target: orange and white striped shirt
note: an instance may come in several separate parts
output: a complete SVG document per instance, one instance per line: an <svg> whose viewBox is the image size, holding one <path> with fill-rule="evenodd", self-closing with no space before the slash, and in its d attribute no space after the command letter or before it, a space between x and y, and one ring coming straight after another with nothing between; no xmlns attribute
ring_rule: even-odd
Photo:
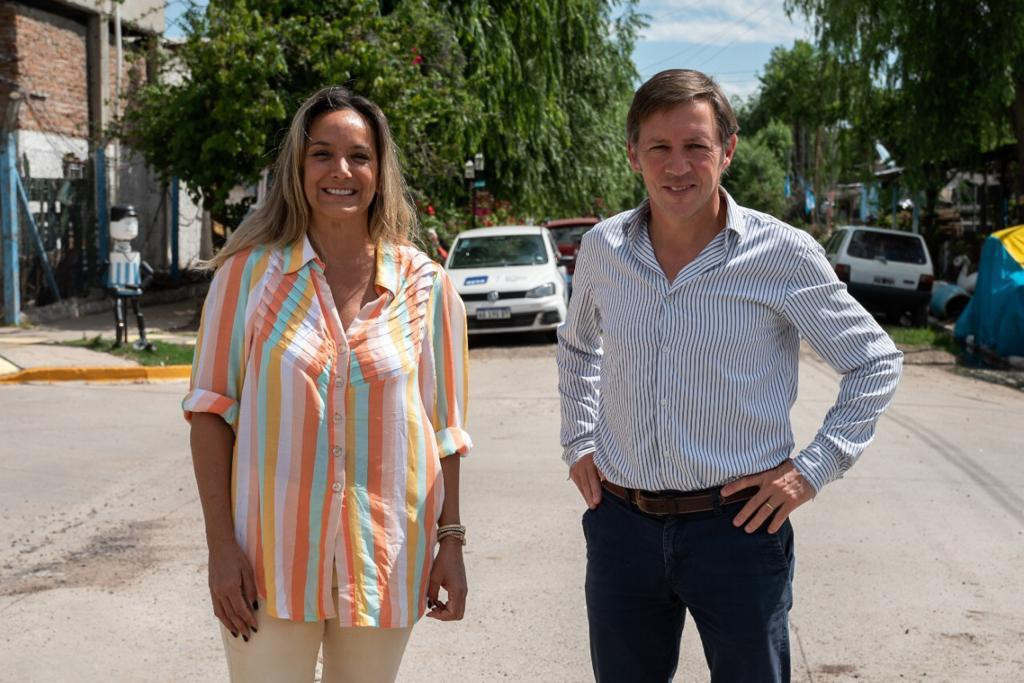
<svg viewBox="0 0 1024 683"><path fill-rule="evenodd" d="M337 572L341 626L407 627L423 615L438 520L444 495L439 458L467 454L472 445L465 427L468 359L464 305L443 269L413 247L382 244L377 248L375 285L379 298L365 305L346 332L343 328L319 259L306 238L285 248L257 247L233 255L216 272L204 306L189 391L182 404L187 420L195 411L220 414L235 431L231 487L235 536L254 567L258 590L271 616L298 621L314 621L336 616L331 593L333 572Z"/></svg>

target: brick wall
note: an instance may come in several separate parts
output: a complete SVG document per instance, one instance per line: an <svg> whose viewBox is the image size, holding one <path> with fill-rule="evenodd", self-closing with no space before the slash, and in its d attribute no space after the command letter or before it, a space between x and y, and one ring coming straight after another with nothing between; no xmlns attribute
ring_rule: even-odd
<svg viewBox="0 0 1024 683"><path fill-rule="evenodd" d="M16 63L15 25L16 15L14 4L3 2L0 6L0 117L6 110L9 94L12 88L11 83L15 81L17 76Z"/></svg>
<svg viewBox="0 0 1024 683"><path fill-rule="evenodd" d="M18 127L27 130L46 130L71 137L87 137L89 118L87 68L87 28L85 23L19 4L5 3L14 13L15 46L17 59L16 78L22 89L46 95L46 100L31 102L37 117L23 105L20 112Z"/></svg>

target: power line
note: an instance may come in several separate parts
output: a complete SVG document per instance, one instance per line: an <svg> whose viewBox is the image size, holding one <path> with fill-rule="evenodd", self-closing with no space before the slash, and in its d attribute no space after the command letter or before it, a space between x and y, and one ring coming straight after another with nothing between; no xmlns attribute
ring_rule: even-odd
<svg viewBox="0 0 1024 683"><path fill-rule="evenodd" d="M697 68L701 68L727 49L731 47L740 40L739 39L756 29L759 29L764 23L767 18L767 16L754 25L749 27L744 31L739 34L731 41L723 46L700 64Z"/></svg>
<svg viewBox="0 0 1024 683"><path fill-rule="evenodd" d="M728 27L715 36L710 40L704 43L700 43L700 48L694 53L688 56L688 59L693 59L707 48L716 44L719 40L727 35L734 30L734 26L738 25L778 0L764 0L766 1L740 18L730 23ZM694 49L693 46L688 46L682 50L650 64L640 69L641 73L646 72L652 68L665 62L676 58ZM760 22L757 26L761 26Z"/></svg>

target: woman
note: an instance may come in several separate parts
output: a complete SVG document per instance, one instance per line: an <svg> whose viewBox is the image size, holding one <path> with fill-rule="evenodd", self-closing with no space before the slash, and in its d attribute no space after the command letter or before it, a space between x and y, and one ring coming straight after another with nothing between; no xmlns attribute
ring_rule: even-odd
<svg viewBox="0 0 1024 683"><path fill-rule="evenodd" d="M278 156L269 195L211 262L217 269L204 307L189 392L183 402L209 546L209 579L214 612L220 621L232 681L313 681L318 649L323 648L323 681L394 681L413 624L423 614L444 621L462 619L467 591L462 551L466 533L459 520L459 460L472 446L464 427L468 383L465 310L443 269L407 243L413 215L385 116L374 103L335 86L314 94L297 112ZM438 587L446 588L447 602L439 601Z"/></svg>

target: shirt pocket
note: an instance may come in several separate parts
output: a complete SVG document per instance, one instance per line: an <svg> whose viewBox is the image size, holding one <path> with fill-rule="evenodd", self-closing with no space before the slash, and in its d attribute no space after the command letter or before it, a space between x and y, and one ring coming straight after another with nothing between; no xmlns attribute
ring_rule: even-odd
<svg viewBox="0 0 1024 683"><path fill-rule="evenodd" d="M320 376L333 356L334 345L324 326L323 322L311 293L293 288L286 296L273 298L261 305L258 313L255 334L261 352L268 355L270 360L279 361L282 366L313 377Z"/></svg>
<svg viewBox="0 0 1024 683"><path fill-rule="evenodd" d="M351 381L355 383L371 383L384 382L409 375L417 370L424 332L427 303L427 291L409 291L401 302L394 301L375 319L367 324L358 336L350 341L352 353L352 364Z"/></svg>
<svg viewBox="0 0 1024 683"><path fill-rule="evenodd" d="M419 335L407 327L389 333L385 325L375 325L369 335L355 342L352 348L352 365L351 382L358 384L366 384L383 382L410 374L418 367Z"/></svg>

